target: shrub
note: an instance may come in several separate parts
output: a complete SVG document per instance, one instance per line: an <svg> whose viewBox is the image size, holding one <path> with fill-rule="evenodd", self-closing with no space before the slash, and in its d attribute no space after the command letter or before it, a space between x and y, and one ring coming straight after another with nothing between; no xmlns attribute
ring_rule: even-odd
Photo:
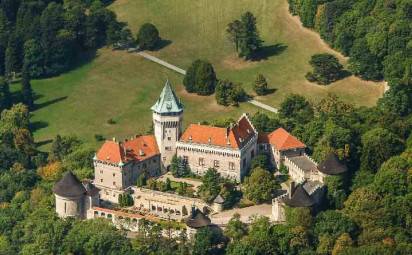
<svg viewBox="0 0 412 255"><path fill-rule="evenodd" d="M149 23L146 23L141 26L137 36L137 42L141 50L154 50L161 39L159 35L159 31L158 30L153 24Z"/></svg>
<svg viewBox="0 0 412 255"><path fill-rule="evenodd" d="M213 66L208 62L200 59L194 61L188 69L183 82L187 92L192 93L196 93L199 95L209 95L214 93L217 79Z"/></svg>
<svg viewBox="0 0 412 255"><path fill-rule="evenodd" d="M340 79L343 75L343 66L341 65L336 57L330 54L316 54L311 57L310 64L313 68L313 72L306 73L306 77L309 81L313 81L319 84L325 85Z"/></svg>

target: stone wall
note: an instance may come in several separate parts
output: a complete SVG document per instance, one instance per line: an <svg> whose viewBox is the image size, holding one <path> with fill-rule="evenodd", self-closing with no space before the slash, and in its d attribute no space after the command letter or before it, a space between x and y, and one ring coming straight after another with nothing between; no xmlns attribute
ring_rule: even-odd
<svg viewBox="0 0 412 255"><path fill-rule="evenodd" d="M132 196L134 200L134 206L139 209L158 216L158 217L168 219L170 215L170 219L181 219L189 216L190 213L193 206L203 211L210 210L210 208L207 203L200 199L187 197L169 193L151 190L149 189L133 187L132 190Z"/></svg>
<svg viewBox="0 0 412 255"><path fill-rule="evenodd" d="M56 213L57 213L59 217L63 218L70 217L75 217L82 218L84 213L84 195L83 195L76 197L66 198L68 197L62 197L56 194L55 193Z"/></svg>

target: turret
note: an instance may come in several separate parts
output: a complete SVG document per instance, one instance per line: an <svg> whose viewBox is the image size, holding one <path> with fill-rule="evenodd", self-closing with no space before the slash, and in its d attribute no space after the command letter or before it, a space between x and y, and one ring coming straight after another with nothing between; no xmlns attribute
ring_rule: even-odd
<svg viewBox="0 0 412 255"><path fill-rule="evenodd" d="M55 195L56 203L56 212L60 218L64 218L69 217L84 218L85 216L84 200L87 192L85 188L82 184L73 173L69 171L65 174L63 178L54 185L53 190Z"/></svg>
<svg viewBox="0 0 412 255"><path fill-rule="evenodd" d="M163 167L167 168L170 164L172 158L176 153L176 143L179 139L182 132L183 110L183 106L173 90L169 81L167 80L158 100L156 102L151 108L153 112L153 116L154 134L161 154Z"/></svg>

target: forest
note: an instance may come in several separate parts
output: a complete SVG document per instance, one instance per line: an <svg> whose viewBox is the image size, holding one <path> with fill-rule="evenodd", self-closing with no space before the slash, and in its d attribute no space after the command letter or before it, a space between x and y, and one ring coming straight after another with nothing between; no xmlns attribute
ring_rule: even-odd
<svg viewBox="0 0 412 255"><path fill-rule="evenodd" d="M317 30L325 40L350 58L350 71L366 79L385 79L392 87L374 107L357 107L341 101L336 95L330 95L315 104L300 95L290 95L281 103L279 114L273 115L258 113L252 116L253 123L259 132L269 132L279 127L285 128L304 142L313 158L320 162L330 151L335 153L349 166L346 176L330 177L327 181L327 199L319 210L296 209L287 211L286 224L273 225L264 217L258 217L247 227L235 215L221 234L206 229L200 230L190 242L185 235L174 238L162 237L160 225L144 221L136 238L130 239L125 231L117 229L105 220L84 221L58 218L54 211L54 197L50 188L69 169L81 179L94 177L92 161L94 150L75 137L58 136L54 138L49 152L39 151L33 137L33 124L30 120L30 106L9 99L9 94L0 91L0 98L9 100L11 104L3 106L0 118L0 254L210 254L314 254L348 255L353 254L409 254L412 249L412 46L412 0L337 0L333 1L307 0L290 0L290 11L300 16L304 25ZM7 80L15 73L23 72L34 78L55 75L72 68L77 55L113 42L124 25L116 20L116 16L105 7L105 1L91 1L1 0L0 9L0 70Z"/></svg>

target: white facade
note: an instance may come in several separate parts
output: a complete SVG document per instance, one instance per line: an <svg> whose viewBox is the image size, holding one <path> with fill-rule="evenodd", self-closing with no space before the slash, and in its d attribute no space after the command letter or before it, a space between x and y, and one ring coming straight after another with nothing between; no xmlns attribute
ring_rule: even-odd
<svg viewBox="0 0 412 255"><path fill-rule="evenodd" d="M170 114L159 114L153 111L153 117L154 133L158 146L161 156L161 160L164 167L167 168L170 164L172 158L176 153L176 143L179 139L181 135L182 131L183 116L183 112Z"/></svg>

